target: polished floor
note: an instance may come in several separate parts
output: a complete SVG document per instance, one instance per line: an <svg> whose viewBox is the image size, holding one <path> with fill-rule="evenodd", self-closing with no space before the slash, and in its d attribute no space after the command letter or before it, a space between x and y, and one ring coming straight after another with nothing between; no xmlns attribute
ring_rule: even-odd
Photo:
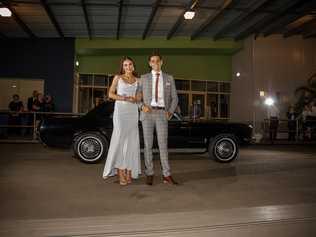
<svg viewBox="0 0 316 237"><path fill-rule="evenodd" d="M153 187L145 186L143 177L126 187L120 187L115 179L101 180L103 164L86 165L72 157L71 151L49 149L37 144L0 144L0 236L257 236L316 236L316 147L287 145L271 146L252 146L241 150L238 160L229 164L222 164L209 160L206 154L169 154L174 177L182 184L178 186L169 186L162 183L160 178L159 161L155 161L156 175Z"/></svg>

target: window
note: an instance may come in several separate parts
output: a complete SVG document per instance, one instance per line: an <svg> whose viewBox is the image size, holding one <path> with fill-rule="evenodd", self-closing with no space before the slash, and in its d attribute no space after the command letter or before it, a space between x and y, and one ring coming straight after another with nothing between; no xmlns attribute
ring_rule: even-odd
<svg viewBox="0 0 316 237"><path fill-rule="evenodd" d="M80 79L79 81L80 85L84 86L88 86L92 85L92 81L93 77L92 75L80 74Z"/></svg>
<svg viewBox="0 0 316 237"><path fill-rule="evenodd" d="M225 82L221 82L220 85L220 92L229 93L230 93L230 83Z"/></svg>
<svg viewBox="0 0 316 237"><path fill-rule="evenodd" d="M208 94L207 97L207 118L212 119L213 117L213 119L218 117L218 94Z"/></svg>
<svg viewBox="0 0 316 237"><path fill-rule="evenodd" d="M108 96L108 93L109 83L111 83L113 76L105 75L84 74L80 74L79 76L78 95L78 112L83 113L87 112L93 108L106 100Z"/></svg>
<svg viewBox="0 0 316 237"><path fill-rule="evenodd" d="M194 91L198 91L205 92L206 90L206 81L191 81L191 90Z"/></svg>
<svg viewBox="0 0 316 237"><path fill-rule="evenodd" d="M189 94L187 93L178 93L178 97L179 101L177 111L175 112L180 112L180 114L184 117L189 117Z"/></svg>
<svg viewBox="0 0 316 237"><path fill-rule="evenodd" d="M210 92L218 92L218 82L207 82L207 91Z"/></svg>
<svg viewBox="0 0 316 237"><path fill-rule="evenodd" d="M186 91L190 90L190 81L188 80L175 80L176 87L178 91L182 91L182 90Z"/></svg>
<svg viewBox="0 0 316 237"><path fill-rule="evenodd" d="M229 105L230 107L230 97L231 87L230 82L205 81L195 80L176 80L176 85L178 93L179 101L179 106L181 110L181 114L185 117L192 119L198 118L203 119L209 120L214 119L228 119L230 116Z"/></svg>
<svg viewBox="0 0 316 237"><path fill-rule="evenodd" d="M221 94L220 97L220 117L227 118L225 117L229 117L229 107L230 103L229 102L229 98L230 96L226 94Z"/></svg>
<svg viewBox="0 0 316 237"><path fill-rule="evenodd" d="M230 82L223 82L200 80L192 80L176 79L175 82L178 93L179 103L177 108L177 112L181 112L181 115L186 118L191 119L198 117L201 119L209 120L216 119L228 119L230 116L230 100L231 86ZM75 100L77 104L78 112L86 112L106 100L108 96L108 91L113 79L113 75L89 74L80 74L79 76L76 95L78 95Z"/></svg>
<svg viewBox="0 0 316 237"><path fill-rule="evenodd" d="M107 76L101 75L95 75L94 78L94 86L97 86L106 87L108 82L107 81Z"/></svg>
<svg viewBox="0 0 316 237"><path fill-rule="evenodd" d="M192 94L192 99L191 114L191 118L195 119L196 118L201 118L205 117L205 95L203 94Z"/></svg>

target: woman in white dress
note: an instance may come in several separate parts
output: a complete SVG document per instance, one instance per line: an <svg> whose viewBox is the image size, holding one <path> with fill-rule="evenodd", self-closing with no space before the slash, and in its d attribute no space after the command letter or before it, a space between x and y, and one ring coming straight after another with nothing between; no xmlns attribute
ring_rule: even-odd
<svg viewBox="0 0 316 237"><path fill-rule="evenodd" d="M120 75L115 76L109 91L109 98L115 100L115 104L113 116L113 130L109 149L103 174L104 179L111 176L118 175L120 185L126 185L132 182L132 178L136 179L141 172L141 170L139 136L138 119L138 105L137 107L138 96L136 96L137 88L139 81L136 74L133 60L126 56L121 62Z"/></svg>

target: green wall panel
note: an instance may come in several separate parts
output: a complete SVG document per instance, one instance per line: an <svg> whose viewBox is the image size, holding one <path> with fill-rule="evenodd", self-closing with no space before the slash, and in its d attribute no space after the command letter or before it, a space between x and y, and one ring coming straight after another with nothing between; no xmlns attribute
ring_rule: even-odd
<svg viewBox="0 0 316 237"><path fill-rule="evenodd" d="M202 55L167 55L162 57L164 62L163 71L167 72L177 78L206 80L221 81L230 81L232 73L231 64L231 56L223 55L210 55L206 56ZM78 71L81 73L116 74L119 70L119 66L121 58L120 56L111 56L82 56L78 57L79 64ZM147 63L147 56L143 56L137 55L132 57L136 64L137 71L141 74L148 72L150 70Z"/></svg>
<svg viewBox="0 0 316 237"><path fill-rule="evenodd" d="M203 80L226 81L230 81L232 76L232 66L231 61L232 55L242 48L242 42L228 41L196 40L192 41L186 38L176 38L171 40L159 39L149 39L145 40L137 39L122 39L118 40L104 39L93 39L95 40L79 39L76 40L76 49L77 59L80 64L77 70L82 73L117 74L121 57L125 55L132 57L136 61L137 71L141 74L145 73L149 71L147 60L148 55L154 50L159 50L163 57L164 61L163 70L173 75L177 78Z"/></svg>

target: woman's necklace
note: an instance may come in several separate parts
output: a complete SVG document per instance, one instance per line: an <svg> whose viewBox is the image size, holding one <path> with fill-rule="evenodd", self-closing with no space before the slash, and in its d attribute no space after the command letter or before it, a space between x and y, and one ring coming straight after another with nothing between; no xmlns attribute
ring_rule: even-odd
<svg viewBox="0 0 316 237"><path fill-rule="evenodd" d="M133 84L135 82L135 78L132 76L131 76L124 74L123 76L123 80L127 83L129 84Z"/></svg>

